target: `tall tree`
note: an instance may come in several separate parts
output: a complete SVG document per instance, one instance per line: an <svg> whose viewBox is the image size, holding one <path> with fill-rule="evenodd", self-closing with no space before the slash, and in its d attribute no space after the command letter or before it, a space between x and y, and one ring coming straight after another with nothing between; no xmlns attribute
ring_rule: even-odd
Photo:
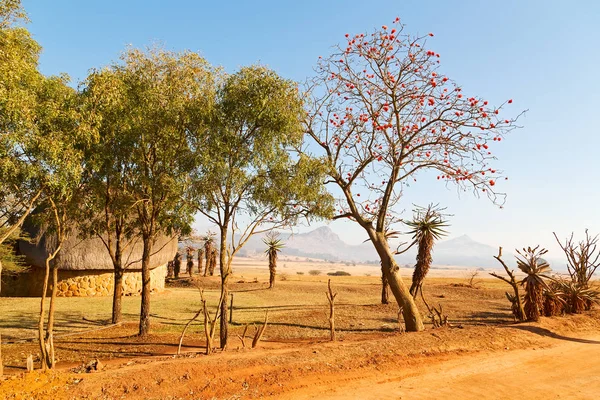
<svg viewBox="0 0 600 400"><path fill-rule="evenodd" d="M41 356L42 369L53 368L55 363L53 340L55 302L57 290L59 264L56 259L60 252L73 224L75 209L79 206L77 201L81 186L81 178L84 165L83 155L85 147L89 145L91 138L90 134L78 117L77 94L68 84L67 76L44 79L38 89L37 104L35 108L36 127L22 137L21 151L33 169L41 185L43 201L34 219L41 227L40 234L44 236L44 249L47 253L45 261L45 273L41 295L38 331ZM50 304L46 315L45 303L49 286L50 273L52 277Z"/></svg>
<svg viewBox="0 0 600 400"><path fill-rule="evenodd" d="M95 110L100 116L96 127L106 139L105 146L119 150L113 153L101 155L109 169L98 170L105 189L125 196L126 201L117 204L122 211L129 207L134 211L134 229L140 236L143 244L142 259L142 294L139 329L140 336L148 335L150 325L150 260L157 237L162 234L174 235L174 230L190 224L193 213L182 200L194 164L189 147L191 128L197 132L203 130L214 99L213 69L203 58L192 52L175 53L157 49L142 50L130 49L124 53L120 62L96 73L90 78L87 90L97 96L110 95L108 108ZM113 235L117 225L107 225ZM127 218L120 210L115 216Z"/></svg>
<svg viewBox="0 0 600 400"><path fill-rule="evenodd" d="M128 187L132 164L130 160L131 142L123 136L123 132L127 131L129 120L123 117L127 112L127 89L121 75L109 70L93 70L81 87L81 108L83 116L98 139L94 144L87 149L85 178L87 190L83 199L85 206L80 209L81 216L79 226L82 236L95 236L101 240L112 261L114 279L112 309L112 324L122 321L123 278L126 269L133 261L127 257L127 250L140 239L134 207L134 198Z"/></svg>
<svg viewBox="0 0 600 400"><path fill-rule="evenodd" d="M28 20L19 0L2 0L0 4L0 208L0 246L10 238L18 236L18 231L24 220L33 209L41 194L40 184L34 169L23 152L23 136L28 133L36 132L35 107L37 103L38 89L44 78L38 71L38 59L41 48L22 24ZM0 276L2 272L2 260L0 256Z"/></svg>
<svg viewBox="0 0 600 400"><path fill-rule="evenodd" d="M323 154L329 162L329 181L340 194L335 219L348 218L362 226L378 253L391 290L402 310L407 331L423 330L422 318L414 301L400 275L397 263L385 237L385 231L401 220L394 207L402 197L402 193L421 171L436 170L440 181L448 184L453 183L465 190L470 187L476 192L500 203L504 197L494 191L501 173L488 164L494 159L491 147L499 142L515 127L513 118L501 119L500 114L512 100L495 107L483 99L464 95L460 86L438 71L439 55L430 49L426 36L411 36L405 32L397 17L392 27L383 26L370 34L346 35L346 43L337 47L331 56L318 60L316 76L310 80L308 89L312 99L306 121L306 129L317 146L317 155Z"/></svg>
<svg viewBox="0 0 600 400"><path fill-rule="evenodd" d="M227 313L228 282L233 258L252 235L277 227L291 224L301 217L310 218L327 215L331 210L331 199L322 186L324 167L322 161L304 156L294 157L291 151L301 146L303 141L301 122L303 107L295 83L284 79L268 68L261 66L251 66L225 77L218 93L210 131L205 135L199 135L196 149L199 159L205 158L198 165L196 187L202 192L196 194L195 202L197 209L219 228L219 261L221 277L220 346L225 349L228 334Z"/></svg>

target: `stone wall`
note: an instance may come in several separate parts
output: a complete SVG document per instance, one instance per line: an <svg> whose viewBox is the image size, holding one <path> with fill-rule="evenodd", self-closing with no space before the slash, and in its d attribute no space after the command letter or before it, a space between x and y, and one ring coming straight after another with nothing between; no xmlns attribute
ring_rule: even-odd
<svg viewBox="0 0 600 400"><path fill-rule="evenodd" d="M62 297L111 296L113 292L114 278L112 271L98 270L59 270L58 278L57 295ZM43 288L44 270L37 268L15 276L2 276L2 297L40 297ZM142 285L141 271L129 271L124 274L123 283L124 295L136 295L141 293ZM166 265L151 269L151 290L157 292L164 290L166 273Z"/></svg>

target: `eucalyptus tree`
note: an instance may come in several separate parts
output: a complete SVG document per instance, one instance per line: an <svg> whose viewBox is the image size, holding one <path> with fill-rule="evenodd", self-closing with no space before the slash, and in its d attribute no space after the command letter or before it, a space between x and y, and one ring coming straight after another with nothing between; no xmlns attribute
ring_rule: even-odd
<svg viewBox="0 0 600 400"><path fill-rule="evenodd" d="M25 133L35 131L35 105L37 104L38 88L44 79L38 70L38 59L41 48L23 25L28 20L19 0L0 1L0 247L8 240L17 236L21 225L36 203L41 194L40 186L32 167L28 162L22 150L22 140ZM0 254L0 276L2 271L2 258Z"/></svg>
<svg viewBox="0 0 600 400"><path fill-rule="evenodd" d="M104 221L102 228L106 236L115 234L119 225L114 218L122 218L122 222L140 235L143 245L141 262L142 270L142 289L139 331L140 336L148 335L150 325L150 260L157 237L162 234L175 235L175 231L190 224L193 212L183 200L195 162L189 147L191 130L198 132L203 131L214 100L214 70L202 57L192 52L177 53L154 48L146 50L129 49L122 56L120 62L91 75L84 91L92 99L91 118L101 137L99 150L107 153L97 155L96 181L106 190L110 191L115 201L105 198L100 201L98 209L109 209L111 222Z"/></svg>
<svg viewBox="0 0 600 400"><path fill-rule="evenodd" d="M81 103L82 117L88 122L90 130L97 134L97 140L86 151L86 165L85 178L86 190L83 200L84 206L80 208L81 217L79 224L81 236L93 236L99 238L110 256L113 266L114 285L113 286L112 323L119 323L122 318L123 279L125 270L131 260L126 257L127 251L139 238L135 217L134 198L127 185L130 172L131 141L122 134L127 128L129 121L123 117L127 112L127 91L121 76L113 70L92 70L81 86Z"/></svg>
<svg viewBox="0 0 600 400"><path fill-rule="evenodd" d="M195 176L194 203L199 211L219 228L219 262L221 278L220 325L220 346L226 348L228 331L227 310L228 283L233 258L251 236L278 227L288 226L297 222L300 217L311 219L330 215L332 211L332 201L322 184L326 167L321 160L293 154L303 143L302 121L304 110L296 84L279 76L273 71L263 66L252 66L242 68L234 74L224 76L217 92L209 131L196 135L196 151L198 164Z"/></svg>
<svg viewBox="0 0 600 400"><path fill-rule="evenodd" d="M63 247L64 241L71 233L77 214L76 210L79 206L79 197L81 190L81 179L85 163L84 158L85 149L94 138L79 117L77 95L76 91L68 86L68 77L57 77L45 78L38 88L37 103L35 109L35 127L24 134L20 141L20 150L39 182L42 193L40 206L34 216L33 221L40 226L39 237L43 236L46 255L45 264L45 272L41 296L38 329L42 368L53 368L55 362L53 340L54 318L59 266L56 259ZM49 286L50 273L52 281L50 302L46 317L46 299Z"/></svg>

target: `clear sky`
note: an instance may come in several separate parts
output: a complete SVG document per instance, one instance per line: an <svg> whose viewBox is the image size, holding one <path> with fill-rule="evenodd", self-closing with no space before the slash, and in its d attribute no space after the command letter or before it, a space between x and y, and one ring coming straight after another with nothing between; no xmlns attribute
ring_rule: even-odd
<svg viewBox="0 0 600 400"><path fill-rule="evenodd" d="M477 199L470 195L458 197L456 192L425 176L407 190L404 206L409 211L413 204L441 203L453 214L451 236L466 234L481 242L510 248L540 244L550 249L553 257L560 257L552 236L553 229L562 237L574 230L579 237L585 228L600 233L599 147L600 83L598 76L600 33L600 2L593 0L558 1L554 0L473 0L305 1L173 1L105 0L100 1L22 0L32 22L28 27L43 47L41 69L45 74L68 73L76 81L83 79L89 68L103 66L116 59L127 45L140 46L158 43L169 49L198 51L213 64L232 72L240 66L258 62L268 65L285 77L301 81L311 74L318 55L328 55L331 46L342 41L345 33L366 32L400 17L409 32L416 34L435 33L429 44L442 55L441 71L462 85L466 93L483 96L492 103L514 98L514 110L530 109L521 122L524 128L513 133L499 146L497 166L510 177L500 188L509 194L504 209L497 208L484 198ZM334 222L329 226L347 242L358 243L364 241L364 233L349 222Z"/></svg>

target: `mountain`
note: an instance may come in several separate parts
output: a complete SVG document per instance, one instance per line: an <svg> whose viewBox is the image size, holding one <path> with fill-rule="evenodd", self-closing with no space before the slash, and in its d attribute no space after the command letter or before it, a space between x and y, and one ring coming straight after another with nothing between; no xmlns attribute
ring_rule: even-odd
<svg viewBox="0 0 600 400"><path fill-rule="evenodd" d="M296 234L281 233L281 237L285 244L282 255L301 259L312 258L341 262L371 263L375 264L379 263L377 253L371 244L367 242L356 245L352 245L345 242L327 226L323 226L308 232ZM465 234L451 239L440 241L435 244L432 256L434 266L454 266L474 268L489 268L502 269L501 265L492 257L498 254L498 248L478 242ZM251 238L237 255L255 257L263 255L265 248L262 235L256 235ZM402 265L414 265L417 251L416 245L410 250L396 257L397 262ZM504 249L503 254L503 259L511 269L517 269L514 254ZM564 270L563 264L560 260L546 259L555 270ZM197 243L185 242L186 246L198 247ZM179 246L184 247L181 242Z"/></svg>
<svg viewBox="0 0 600 400"><path fill-rule="evenodd" d="M281 236L285 244L282 255L304 258L317 258L334 261L359 262L359 263L370 262L377 263L378 256L371 244L367 242L357 245L352 245L345 242L326 225L309 232L290 235L285 233ZM447 265L471 267L501 267L498 262L492 258L499 252L497 248L476 241L464 235L459 237L439 242L435 245L433 255L434 265ZM254 237L246 245L242 251L242 255L253 256L258 255L264 251L264 245L261 237ZM401 264L414 264L417 249L414 247L405 253L397 256L397 261ZM512 254L505 252L504 259L509 260L513 259Z"/></svg>

